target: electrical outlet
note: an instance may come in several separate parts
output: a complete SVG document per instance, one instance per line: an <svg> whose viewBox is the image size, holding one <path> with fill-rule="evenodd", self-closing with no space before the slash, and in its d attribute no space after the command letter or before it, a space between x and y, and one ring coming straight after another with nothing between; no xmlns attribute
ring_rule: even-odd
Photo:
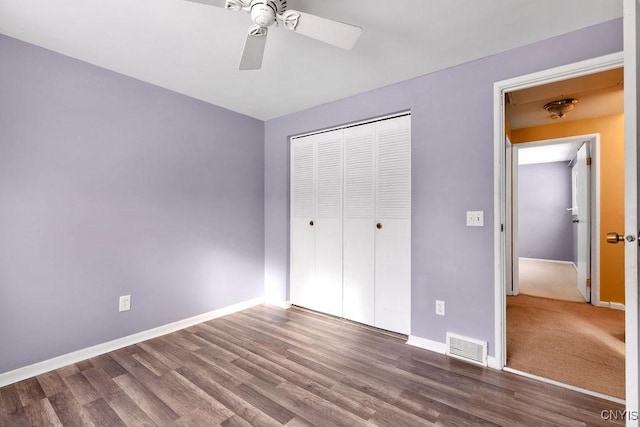
<svg viewBox="0 0 640 427"><path fill-rule="evenodd" d="M126 311L130 310L131 306L131 295L125 295L119 297L119 312Z"/></svg>
<svg viewBox="0 0 640 427"><path fill-rule="evenodd" d="M444 301L436 300L436 304L435 302L436 308L436 314L439 315L444 316L445 314L445 303Z"/></svg>
<svg viewBox="0 0 640 427"><path fill-rule="evenodd" d="M484 226L484 212L482 211L467 211L466 214L466 225L469 226L473 226L480 227Z"/></svg>

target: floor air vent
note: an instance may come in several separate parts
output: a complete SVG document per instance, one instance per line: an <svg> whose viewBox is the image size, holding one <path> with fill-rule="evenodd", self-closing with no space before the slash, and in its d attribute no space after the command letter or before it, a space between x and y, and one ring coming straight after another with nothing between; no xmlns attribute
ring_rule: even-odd
<svg viewBox="0 0 640 427"><path fill-rule="evenodd" d="M487 366L487 342L485 342L469 338L447 332L446 336L447 352L448 355L467 361L485 366Z"/></svg>

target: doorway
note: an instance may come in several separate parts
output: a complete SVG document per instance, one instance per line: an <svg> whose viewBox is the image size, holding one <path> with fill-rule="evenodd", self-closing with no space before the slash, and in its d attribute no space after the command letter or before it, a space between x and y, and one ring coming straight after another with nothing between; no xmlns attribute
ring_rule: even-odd
<svg viewBox="0 0 640 427"><path fill-rule="evenodd" d="M518 218L518 212L513 207L518 195L516 183L510 180L517 166L516 155L519 150L518 143L535 141L546 138L533 138L531 130L520 131L520 126L514 126L518 131L510 128L510 123L505 120L510 103L509 94L525 89L533 88L533 92L540 92L544 86L569 88L558 92L553 96L566 97L572 94L571 85L580 78L588 80L598 74L617 70L621 71L622 62L621 55L611 55L560 69L534 75L516 81L496 83L496 88L501 87L495 92L501 97L496 99L496 118L501 118L496 124L496 152L498 163L504 166L496 169L500 191L496 206L501 214L498 218L499 231L496 235L497 250L501 252L498 258L501 262L496 265L497 284L496 289L496 302L499 309L496 315L496 340L503 345L496 352L502 367L511 370L508 357L510 342L508 335L509 325L509 298L516 298L520 290L518 284L519 275L517 257L513 244L518 242L518 227L513 225ZM598 263L594 262L593 268L587 268L587 279L591 273L591 282L584 280L582 294L593 306L585 302L581 303L580 310L587 308L594 310L602 310L599 305L610 307L614 304L622 304L614 300L601 299L597 281L602 275L598 273ZM554 379L553 375L519 372L542 380L621 402L624 397L624 389L615 393L580 383L573 385L571 381ZM624 312L616 312L614 321L622 325L622 333L606 327L595 328L606 331L604 337L600 337L601 344L612 348L614 352L624 353ZM543 333L541 342L561 343L568 338L554 337L550 334L561 324L579 323L570 319L561 320L557 317L556 322L563 322L549 325L549 330ZM598 246L602 237L600 231L596 231L599 220L594 222L594 228L589 227L594 237L595 241L587 259L598 259ZM547 317L555 317L548 313L566 314L567 308L563 304L580 304L563 302L556 308L545 307ZM535 310L542 302L530 299L524 304L526 310ZM562 370L562 362L556 353L546 365L555 365ZM624 380L624 358L618 368L620 377ZM597 377L597 372L582 372L580 376L587 377ZM577 210L573 199L571 204L563 209ZM584 311L572 319L590 317ZM573 332L572 339L589 333ZM578 344L573 346L584 352L586 348ZM595 152L595 142L589 142L589 146ZM577 132L573 134L598 132L596 129L585 132ZM547 298L544 303L557 303L552 299ZM595 185L596 190L600 183L597 179ZM558 346L552 347L550 351L556 351ZM585 354L577 354L578 359ZM532 335L537 331L529 330ZM539 97L541 93L533 94ZM512 140L514 144L505 141ZM605 321L611 323L611 318ZM532 363L536 365L537 359Z"/></svg>
<svg viewBox="0 0 640 427"><path fill-rule="evenodd" d="M541 141L513 144L512 234L513 290L507 298L506 318L507 332L507 368L622 399L624 395L624 312L599 305L599 238L600 213L598 185L600 181L599 134L595 134ZM608 121L607 116L594 122Z"/></svg>
<svg viewBox="0 0 640 427"><path fill-rule="evenodd" d="M589 134L536 141L514 143L510 151L512 156L510 181L511 185L511 233L510 246L512 265L512 275L507 278L507 295L524 294L554 299L591 303L599 306L599 244L600 224L599 220L600 204L600 177L599 146L600 134Z"/></svg>

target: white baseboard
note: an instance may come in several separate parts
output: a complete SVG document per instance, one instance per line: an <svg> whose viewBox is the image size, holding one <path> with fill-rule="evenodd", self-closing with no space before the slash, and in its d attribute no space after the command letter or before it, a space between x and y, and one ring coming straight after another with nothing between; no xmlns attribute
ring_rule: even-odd
<svg viewBox="0 0 640 427"><path fill-rule="evenodd" d="M265 304L284 309L289 309L292 305L290 301L274 301L269 300L265 301Z"/></svg>
<svg viewBox="0 0 640 427"><path fill-rule="evenodd" d="M502 370L503 368L496 358L492 356L488 356L487 359L487 363L488 367L494 369L498 370Z"/></svg>
<svg viewBox="0 0 640 427"><path fill-rule="evenodd" d="M618 310L623 311L625 311L625 305L620 303L614 302L606 302L600 301L598 305L601 307L604 307Z"/></svg>
<svg viewBox="0 0 640 427"><path fill-rule="evenodd" d="M520 257L517 259L532 261L547 262L551 263L568 264L575 266L575 265L572 261L556 260L546 259L530 258L524 257Z"/></svg>
<svg viewBox="0 0 640 427"><path fill-rule="evenodd" d="M420 348L435 352L441 354L446 354L446 343L439 342L411 335L410 334L406 343L409 345Z"/></svg>
<svg viewBox="0 0 640 427"><path fill-rule="evenodd" d="M76 351L47 360L0 374L0 387L4 386L36 376L75 363L113 351L131 345L174 332L201 323L220 317L247 309L264 303L264 298L261 297L239 303L189 318L130 335L114 340Z"/></svg>

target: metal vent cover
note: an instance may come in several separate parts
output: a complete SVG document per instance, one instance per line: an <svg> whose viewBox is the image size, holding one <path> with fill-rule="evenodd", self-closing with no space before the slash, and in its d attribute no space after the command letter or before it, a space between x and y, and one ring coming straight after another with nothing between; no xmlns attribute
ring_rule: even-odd
<svg viewBox="0 0 640 427"><path fill-rule="evenodd" d="M446 337L446 341L447 355L484 366L487 366L487 342L478 340L447 332Z"/></svg>

